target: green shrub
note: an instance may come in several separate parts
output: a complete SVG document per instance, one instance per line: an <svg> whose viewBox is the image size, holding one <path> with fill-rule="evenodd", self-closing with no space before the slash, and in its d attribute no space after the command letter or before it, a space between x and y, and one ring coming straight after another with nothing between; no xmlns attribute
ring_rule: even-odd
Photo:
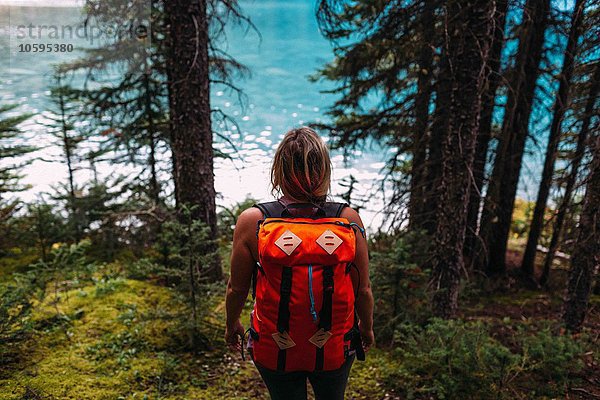
<svg viewBox="0 0 600 400"><path fill-rule="evenodd" d="M526 360L526 369L539 377L541 381L548 382L548 385L544 385L546 389L546 394L551 395L562 394L565 385L573 374L579 372L583 367L583 362L580 355L584 352L581 344L569 336L552 334L551 330L547 328L532 336L525 336L522 342L524 356Z"/></svg>
<svg viewBox="0 0 600 400"><path fill-rule="evenodd" d="M553 335L549 327L535 333L520 328L511 340L510 348L501 343L493 337L488 326L480 322L467 322L460 320L447 320L433 319L426 325L404 324L398 329L396 336L399 370L387 378L387 385L409 398L464 399L515 399L515 393L524 393L528 396L562 396L574 376L583 366L581 358L583 351L582 345L570 336Z"/></svg>
<svg viewBox="0 0 600 400"><path fill-rule="evenodd" d="M428 281L429 271L420 267L413 261L414 243L417 239L411 235L395 236L380 234L372 239L370 244L371 252L370 266L372 286L376 303L374 318L374 326L379 342L386 342L393 338L393 333L398 325L407 321L424 321L429 317L428 302L425 290Z"/></svg>
<svg viewBox="0 0 600 400"><path fill-rule="evenodd" d="M441 399L466 398L497 398L497 394L503 393L507 383L521 371L521 356L511 353L509 349L490 337L484 325L480 323L433 319L425 328L413 325L404 325L398 335L398 340L401 344L398 350L402 365L400 373L403 382L407 384L403 390L408 398L431 396Z"/></svg>

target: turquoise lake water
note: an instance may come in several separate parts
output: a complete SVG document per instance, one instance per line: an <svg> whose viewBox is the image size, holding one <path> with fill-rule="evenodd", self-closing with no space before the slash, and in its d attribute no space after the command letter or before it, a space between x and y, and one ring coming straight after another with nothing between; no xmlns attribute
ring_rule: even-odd
<svg viewBox="0 0 600 400"><path fill-rule="evenodd" d="M234 156L234 160L217 160L215 165L216 187L219 193L218 204L230 205L249 196L260 199L271 199L268 176L271 157L277 144L284 133L291 128L323 119L326 107L334 101L334 97L320 92L331 87L323 83L310 83L306 78L333 57L331 45L319 34L312 1L244 1L242 6L260 33L260 37L253 31L245 32L237 27L227 31L227 41L220 46L251 70L250 76L236 83L248 97L243 108L235 97L219 88L212 89L211 107L218 107L236 119L240 129L215 125L215 129L235 143L237 152L223 141L216 144L221 150ZM0 38L0 96L3 103L19 103L19 111L31 111L38 115L23 126L27 137L43 149L35 154L49 160L60 155L60 150L53 145L44 128L40 126L48 103L47 92L53 65L76 58L77 53L23 55L17 52L16 27L20 24L48 25L57 24L77 26L80 20L80 11L73 8L11 7L0 6L1 16L0 25L5 29ZM351 174L359 181L357 195L372 193L381 169L383 157L379 151L357 151L354 159L344 163L341 154L332 154L335 168L332 189L334 195L345 191L338 183ZM37 161L25 169L25 183L32 184L32 189L20 195L26 199L35 198L41 192L51 190L51 186L64 180L66 171L62 163ZM368 205L365 222L370 225L381 218L376 215L381 208L381 202L375 199ZM99 165L100 173L105 176L114 175L114 165ZM79 180L84 181L89 178L89 172L83 170L77 173ZM71 39L77 48L87 44L81 40ZM120 172L128 173L127 169L120 166Z"/></svg>
<svg viewBox="0 0 600 400"><path fill-rule="evenodd" d="M236 119L240 128L219 126L213 127L235 144L237 152L225 143L219 142L215 145L226 153L234 155L234 160L217 160L215 165L216 187L219 193L218 204L228 206L249 196L263 200L271 199L268 182L270 161L275 148L283 134L290 128L325 119L324 112L335 99L334 95L320 93L332 87L330 83L311 83L306 78L333 58L332 46L320 34L315 17L313 0L266 1L241 1L242 7L260 32L261 38L253 31L245 33L235 28L228 30L225 50L250 69L251 75L244 80L236 82L247 95L246 107L242 108L231 95L216 88L212 92L211 106L220 108ZM0 6L0 72L0 103L20 103L19 110L35 112L37 116L23 126L27 137L42 149L35 154L47 161L35 161L26 171L25 182L32 185L32 189L20 195L27 200L33 198L65 179L66 169L62 164L50 161L59 155L59 149L53 146L45 129L38 124L42 121L48 104L47 93L52 65L76 58L77 53L23 55L15 53L15 26L20 23L77 25L81 17L77 8L12 7ZM376 193L375 197L367 204L364 214L365 223L374 228L381 222L382 192L378 184L386 154L380 148L354 152L352 159L345 162L340 153L333 153L334 175L332 190L334 197L345 190L339 183L352 175L358 180L356 198ZM534 200L536 194L531 185L524 184L519 194L523 197ZM104 176L115 175L115 166L106 163L99 166L100 174ZM524 169L538 169L540 159L533 154L526 161ZM89 179L89 172L82 168L77 177L82 182ZM120 173L131 173L126 167L118 166ZM74 40L76 46L85 46L85 42Z"/></svg>

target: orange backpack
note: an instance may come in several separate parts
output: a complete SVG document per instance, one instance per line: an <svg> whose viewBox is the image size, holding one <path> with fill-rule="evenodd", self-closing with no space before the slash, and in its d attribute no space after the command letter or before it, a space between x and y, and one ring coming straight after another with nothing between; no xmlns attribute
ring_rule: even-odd
<svg viewBox="0 0 600 400"><path fill-rule="evenodd" d="M364 360L364 354L357 326L357 320L354 307L355 293L350 274L355 255L356 242L354 229L364 232L358 225L340 217L341 211L348 204L336 203L326 203L320 206L312 204L291 204L286 206L276 201L254 205L262 211L265 219L259 221L257 228L259 261L253 280L253 291L255 303L251 316L250 336L252 341L251 354L254 361L265 368L282 371L305 371L334 370L340 368L348 356L355 353L358 359ZM292 206L318 210L316 216L294 217L291 211Z"/></svg>

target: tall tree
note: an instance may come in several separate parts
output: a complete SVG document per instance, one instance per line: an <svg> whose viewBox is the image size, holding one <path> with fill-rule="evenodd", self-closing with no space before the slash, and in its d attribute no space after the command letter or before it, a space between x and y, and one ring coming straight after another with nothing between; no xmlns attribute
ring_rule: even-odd
<svg viewBox="0 0 600 400"><path fill-rule="evenodd" d="M135 167L136 174L131 174L128 186L143 202L161 206L165 197L162 193L164 181L160 179L161 172L169 166L161 167L160 160L168 160L169 142L168 106L164 51L164 16L161 0L136 0L125 2L118 0L86 0L84 16L87 22L93 21L100 26L120 27L119 35L99 42L96 47L86 49L83 57L60 66L59 73L72 73L84 79L75 79L78 89L78 94L81 106L76 115L79 120L91 122L87 137L88 141L95 141L95 153L114 163L125 164Z"/></svg>
<svg viewBox="0 0 600 400"><path fill-rule="evenodd" d="M418 64L417 92L414 104L414 133L412 154L410 200L409 213L411 226L417 228L423 227L423 207L425 200L425 182L426 164L428 143L427 138L429 127L429 112L433 88L433 65L435 30L436 19L435 14L437 2L432 0L427 0L422 3L421 20L421 32L422 38L420 42L421 49L419 53Z"/></svg>
<svg viewBox="0 0 600 400"><path fill-rule="evenodd" d="M469 197L469 203L467 219L467 227L465 243L465 256L471 261L477 239L477 230L483 191L486 164L489 144L492 136L493 117L496 104L496 93L501 83L501 59L504 42L504 36L508 6L508 0L497 0L494 14L494 31L488 64L488 74L487 85L482 96L481 116L473 166L473 181Z"/></svg>
<svg viewBox="0 0 600 400"><path fill-rule="evenodd" d="M204 222L210 229L212 239L216 239L217 227L213 165L212 133L210 112L208 43L209 39L207 11L207 4L205 0L172 0L164 3L170 41L167 56L167 64L169 91L170 119L172 138L171 147L176 159L175 176L180 211L184 207L190 207L192 219ZM220 263L216 261L202 272L214 281L220 279L222 274Z"/></svg>
<svg viewBox="0 0 600 400"><path fill-rule="evenodd" d="M580 218L577 238L572 257L564 315L564 323L569 331L577 332L581 329L587 312L594 275L600 267L600 209L600 136L595 133L591 145L593 156L587 181L583 208Z"/></svg>
<svg viewBox="0 0 600 400"><path fill-rule="evenodd" d="M542 231L548 198L552 184L552 179L557 152L561 134L561 128L564 116L569 104L569 94L574 68L574 63L577 50L577 43L580 37L585 4L585 0L577 0L573 12L561 72L559 76L559 87L553 110L553 114L539 189L528 237L521 268L523 275L529 279L534 281L534 265L538 241Z"/></svg>
<svg viewBox="0 0 600 400"><path fill-rule="evenodd" d="M496 151L493 170L489 183L484 204L480 233L480 241L476 267L491 275L505 272L506 267L505 263L508 238L525 146L537 79L540 73L539 67L544 47L545 33L549 18L550 0L528 0L525 5L521 25L521 31L514 69L509 85L502 131Z"/></svg>
<svg viewBox="0 0 600 400"><path fill-rule="evenodd" d="M439 46L441 25L439 12L441 2L437 0L423 0L376 2L364 0L354 2L350 8L344 0L319 0L317 15L323 34L334 43L335 59L320 70L314 79L327 79L336 83L336 87L329 91L340 96L327 112L333 122L313 124L319 128L330 132L332 147L342 149L346 152L374 141L381 145L394 149L387 161L387 176L395 190L388 206L390 211L390 225L400 225L405 214L404 205L409 202L411 225L420 229L422 210L429 200L423 200L427 193L426 182L428 145L429 111L432 102L437 61L434 52Z"/></svg>
<svg viewBox="0 0 600 400"><path fill-rule="evenodd" d="M486 65L492 38L493 19L492 15L494 2L486 0L455 0L446 2L444 19L445 23L444 29L445 33L439 79L442 91L438 91L433 130L443 130L442 163L438 206L436 214L437 225L435 231L431 283L433 291L432 303L434 312L437 316L448 318L454 315L457 308L460 276L464 268L463 247L465 237L467 210L471 177L470 170L472 166L478 130L481 102L481 96L489 70Z"/></svg>
<svg viewBox="0 0 600 400"><path fill-rule="evenodd" d="M585 102L585 107L580 130L577 139L576 147L571 162L570 171L568 175L562 199L557 209L554 222L553 229L548 252L545 257L540 280L540 285L545 286L548 280L552 263L558 247L565 220L571 199L576 186L580 165L586 151L588 138L590 131L592 119L596 111L595 107L600 91L600 61L596 61L593 75L591 77L588 96Z"/></svg>

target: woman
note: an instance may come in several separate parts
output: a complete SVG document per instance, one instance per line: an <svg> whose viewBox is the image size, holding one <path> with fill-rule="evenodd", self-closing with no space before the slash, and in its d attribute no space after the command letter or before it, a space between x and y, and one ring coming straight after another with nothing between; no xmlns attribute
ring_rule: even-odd
<svg viewBox="0 0 600 400"><path fill-rule="evenodd" d="M328 150L322 139L311 128L304 127L288 131L278 147L274 157L271 173L271 181L274 191L282 195L278 201L294 214L306 213L306 209L294 208L300 203L310 203L315 205L314 209L309 211L316 212L325 204L330 187L331 165ZM235 228L231 258L231 274L227 289L226 300L227 317L225 339L231 350L241 351L240 338L244 337L244 329L239 319L251 285L253 273L259 258L258 250L257 225L265 216L259 208L251 207L240 215ZM307 398L307 390L306 379L310 381L317 399L335 400L344 398L344 393L354 356L349 354L339 369L323 371L303 371L285 372L269 369L255 362L272 398L290 400ZM374 343L374 336L372 328L373 300L369 279L367 242L364 235L356 234L354 263L358 272L352 275L352 282L356 295L354 304L363 348L366 352ZM358 226L364 232L363 224L357 212L349 207L343 207L339 216Z"/></svg>

